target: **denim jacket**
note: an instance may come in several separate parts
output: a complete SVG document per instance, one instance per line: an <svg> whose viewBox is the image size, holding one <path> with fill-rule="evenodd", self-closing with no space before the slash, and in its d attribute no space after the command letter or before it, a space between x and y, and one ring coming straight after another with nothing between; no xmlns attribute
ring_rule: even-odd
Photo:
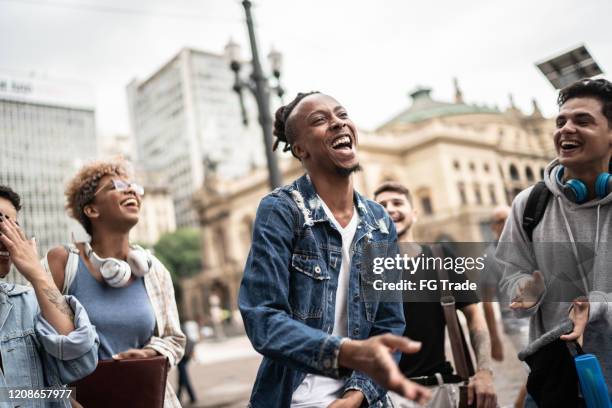
<svg viewBox="0 0 612 408"><path fill-rule="evenodd" d="M341 338L332 334L334 320L335 297L342 256L341 235L326 215L309 177L305 174L290 185L274 190L261 201L254 224L252 245L246 264L239 294L239 307L243 317L247 334L253 346L264 358L260 366L251 396L250 407L257 408L289 407L293 393L308 373L346 379L344 390L357 389L364 394L369 406L378 407L386 406L386 392L362 373L340 369L337 362ZM380 205L354 192L354 202L360 218L351 249L352 257L347 302L348 334L351 339L364 339L387 332L402 335L405 327L402 303L365 301L360 283L365 276L364 246L382 256L394 256L397 250L397 237L393 223Z"/></svg>
<svg viewBox="0 0 612 408"><path fill-rule="evenodd" d="M57 387L79 380L92 372L97 365L98 345L98 337L83 307L73 296L65 296L74 313L75 330L67 335L60 335L41 315L35 295L32 288L0 282L0 351L2 358L2 373L0 373L0 387L39 389L46 387ZM0 402L0 408L17 407L71 407L68 400L43 401L34 399L26 402L21 400L14 403Z"/></svg>

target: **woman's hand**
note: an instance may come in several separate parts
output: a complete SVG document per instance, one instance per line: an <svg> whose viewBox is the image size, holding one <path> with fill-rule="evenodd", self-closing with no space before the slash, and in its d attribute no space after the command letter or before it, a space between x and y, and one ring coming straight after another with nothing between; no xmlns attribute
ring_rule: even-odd
<svg viewBox="0 0 612 408"><path fill-rule="evenodd" d="M114 355L111 357L115 360L130 359L146 358L153 357L159 355L156 351L150 348L146 348L142 349L130 349L126 351Z"/></svg>
<svg viewBox="0 0 612 408"><path fill-rule="evenodd" d="M39 262L38 255L34 238L30 240L27 239L23 231L15 221L0 213L0 241L6 248L9 253L10 260L21 274L31 283L41 278L45 278L46 274Z"/></svg>

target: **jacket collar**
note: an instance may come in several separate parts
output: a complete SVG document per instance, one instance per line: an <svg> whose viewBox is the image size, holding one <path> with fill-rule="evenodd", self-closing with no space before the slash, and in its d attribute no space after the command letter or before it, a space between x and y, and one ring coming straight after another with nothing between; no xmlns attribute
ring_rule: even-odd
<svg viewBox="0 0 612 408"><path fill-rule="evenodd" d="M313 225L318 222L330 221L325 212L321 204L321 200L317 194L309 176L305 174L293 182L289 189L291 196L304 216L305 220L305 225ZM377 220L374 217L366 203L366 199L354 189L353 196L354 203L360 218L360 222L366 225L369 231L379 230L383 233L388 233L388 229L383 219Z"/></svg>
<svg viewBox="0 0 612 408"><path fill-rule="evenodd" d="M16 296L26 292L32 289L30 286L28 286L1 281L0 282L0 304L2 301L3 297L10 296Z"/></svg>
<svg viewBox="0 0 612 408"><path fill-rule="evenodd" d="M9 314L14 304L10 301L9 296L12 295L13 291L17 286L6 282L0 282L0 332L5 324Z"/></svg>

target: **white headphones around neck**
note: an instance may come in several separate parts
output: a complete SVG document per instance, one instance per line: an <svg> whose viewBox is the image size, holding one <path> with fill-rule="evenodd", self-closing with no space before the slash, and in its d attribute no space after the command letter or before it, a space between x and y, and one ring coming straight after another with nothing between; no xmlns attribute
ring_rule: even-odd
<svg viewBox="0 0 612 408"><path fill-rule="evenodd" d="M100 258L93 250L89 242L85 242L85 253L88 258L94 267L98 268L102 276L107 284L112 287L118 288L126 286L133 274L139 277L145 276L150 270L153 263L151 257L148 252L138 245L130 245L131 249L127 258L127 262L116 258Z"/></svg>

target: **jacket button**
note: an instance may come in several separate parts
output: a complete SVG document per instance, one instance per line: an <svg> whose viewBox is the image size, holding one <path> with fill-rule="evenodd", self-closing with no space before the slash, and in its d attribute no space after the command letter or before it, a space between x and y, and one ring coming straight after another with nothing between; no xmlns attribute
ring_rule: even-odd
<svg viewBox="0 0 612 408"><path fill-rule="evenodd" d="M321 269L319 265L316 265L314 268L314 272L317 274L320 274L321 273Z"/></svg>

